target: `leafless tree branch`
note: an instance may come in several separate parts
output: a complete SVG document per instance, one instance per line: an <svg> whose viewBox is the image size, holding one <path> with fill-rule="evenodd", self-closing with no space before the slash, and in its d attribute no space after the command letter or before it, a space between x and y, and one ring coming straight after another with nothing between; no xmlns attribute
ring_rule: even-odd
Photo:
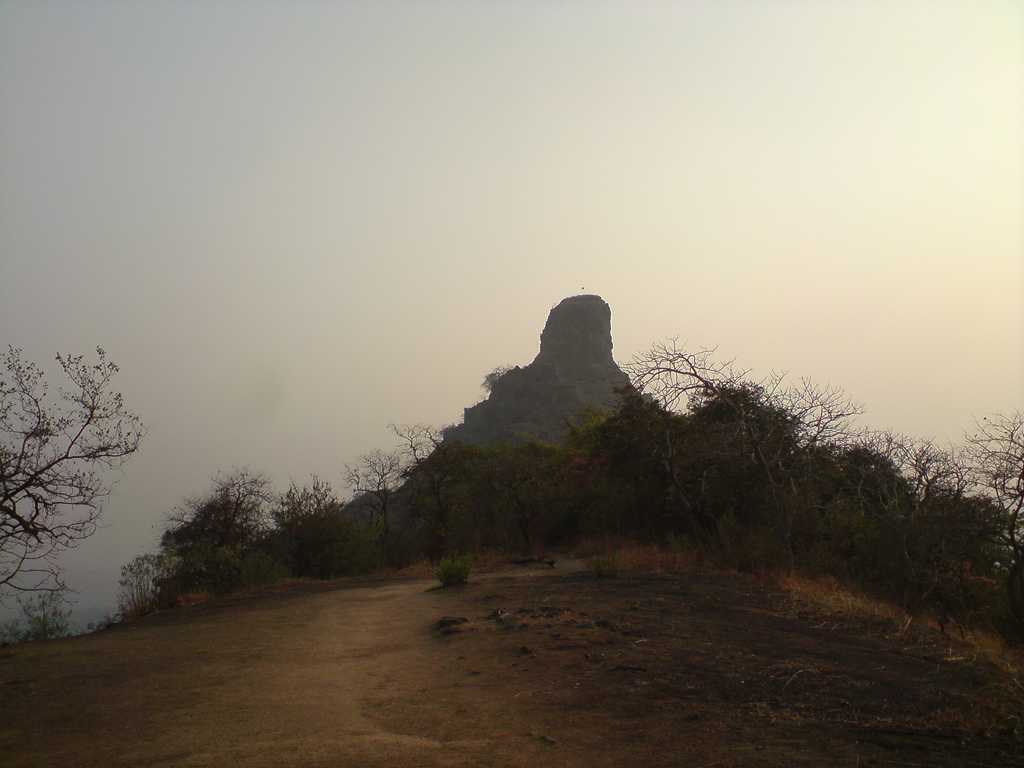
<svg viewBox="0 0 1024 768"><path fill-rule="evenodd" d="M139 448L145 430L138 416L126 409L121 394L111 390L111 383L119 368L97 347L97 362L88 362L81 356L56 356L68 383L53 403L42 370L35 364L23 359L21 350L10 346L4 355L0 380L0 596L5 591L56 591L64 588L56 558L62 551L72 548L95 531L109 487L104 471L117 468Z"/></svg>

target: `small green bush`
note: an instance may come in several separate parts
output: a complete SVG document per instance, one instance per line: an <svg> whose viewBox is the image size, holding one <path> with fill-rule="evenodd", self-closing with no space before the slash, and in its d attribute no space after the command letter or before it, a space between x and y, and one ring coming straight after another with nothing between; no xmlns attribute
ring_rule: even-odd
<svg viewBox="0 0 1024 768"><path fill-rule="evenodd" d="M469 574L471 569L471 562L468 555L451 557L442 559L437 572L437 576L443 587L464 584L468 581Z"/></svg>
<svg viewBox="0 0 1024 768"><path fill-rule="evenodd" d="M619 574L619 568L616 559L612 556L599 556L591 559L589 565L592 573L599 578L616 578Z"/></svg>

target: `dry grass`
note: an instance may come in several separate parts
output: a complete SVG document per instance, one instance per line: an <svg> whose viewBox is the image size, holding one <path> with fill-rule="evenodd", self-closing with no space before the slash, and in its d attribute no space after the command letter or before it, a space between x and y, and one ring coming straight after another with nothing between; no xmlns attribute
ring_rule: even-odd
<svg viewBox="0 0 1024 768"><path fill-rule="evenodd" d="M472 566L473 570L478 573L485 573L504 570L510 567L510 561L514 557L507 552L496 550L483 550L477 553L471 554Z"/></svg>
<svg viewBox="0 0 1024 768"><path fill-rule="evenodd" d="M788 575L775 578L777 586L801 602L812 606L830 616L851 620L887 623L895 629L897 636L903 636L915 620L934 629L939 629L938 621L931 617L914 617L895 604L868 596L831 578L814 578ZM1024 710L1024 654L1021 649L1012 647L996 634L978 629L965 629L954 636L949 638L946 654L947 661L966 663L988 662L1005 673L1005 685L999 693L1008 700L1019 701Z"/></svg>
<svg viewBox="0 0 1024 768"><path fill-rule="evenodd" d="M695 553L683 550L671 550L648 545L640 545L634 544L617 552L616 557L620 568L625 571L641 571L678 574L695 572L700 569L702 563Z"/></svg>
<svg viewBox="0 0 1024 768"><path fill-rule="evenodd" d="M681 574L698 572L703 568L704 562L701 553L688 550L669 548L637 543L622 539L608 539L583 541L573 552L578 557L589 560L600 559L614 564L617 570L624 572L668 573Z"/></svg>
<svg viewBox="0 0 1024 768"><path fill-rule="evenodd" d="M899 607L844 586L833 578L812 578L790 575L775 577L775 585L792 596L819 609L832 616L871 621L889 621L902 627L910 623L911 617Z"/></svg>
<svg viewBox="0 0 1024 768"><path fill-rule="evenodd" d="M862 620L893 622L901 626L907 622L908 615L898 607L844 586L834 579L760 573L754 577L760 581L778 588L803 602L831 616ZM633 542L623 539L610 539L584 541L574 552L578 556L587 559L601 558L614 562L622 572L687 574L708 570L720 573L731 570L717 567L707 561L701 552L686 549L661 547Z"/></svg>
<svg viewBox="0 0 1024 768"><path fill-rule="evenodd" d="M1024 649L1008 645L1004 639L993 633L980 630L966 630L964 640L974 651L978 655L996 666L1014 679L1012 689L1021 703L1021 708L1024 712Z"/></svg>
<svg viewBox="0 0 1024 768"><path fill-rule="evenodd" d="M1024 649L1012 647L996 634L979 630L967 630L963 637L963 643L970 652L966 654L958 653L951 646L946 660L965 663L975 663L980 660L992 665L1003 673L1000 680L988 686L992 696L1013 705L1018 713L1024 713ZM1016 737L1024 742L1024 718L1017 716L1015 726Z"/></svg>
<svg viewBox="0 0 1024 768"><path fill-rule="evenodd" d="M436 572L437 565L426 558L422 558L394 572L394 576L408 578L433 578Z"/></svg>

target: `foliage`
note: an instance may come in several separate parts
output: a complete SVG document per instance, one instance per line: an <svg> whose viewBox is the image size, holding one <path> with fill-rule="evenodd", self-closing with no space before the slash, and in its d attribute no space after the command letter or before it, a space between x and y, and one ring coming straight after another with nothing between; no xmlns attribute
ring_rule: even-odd
<svg viewBox="0 0 1024 768"><path fill-rule="evenodd" d="M0 374L0 591L55 590L63 587L55 557L91 535L97 528L102 502L110 490L103 471L116 468L139 449L144 429L139 418L125 407L121 394L110 389L118 368L99 347L96 362L90 363L80 356L56 356L68 384L55 401L51 400L44 374L35 363L22 359L22 350L10 347L2 359Z"/></svg>
<svg viewBox="0 0 1024 768"><path fill-rule="evenodd" d="M169 551L183 553L195 547L207 546L216 549L244 549L253 545L268 529L270 520L269 503L272 499L269 480L265 476L243 469L215 478L212 491L205 496L188 499L182 507L170 514L168 526L162 538L162 545Z"/></svg>
<svg viewBox="0 0 1024 768"><path fill-rule="evenodd" d="M289 570L293 576L326 579L368 572L381 563L378 529L371 525L348 519L338 512L307 517L285 533L289 553Z"/></svg>
<svg viewBox="0 0 1024 768"><path fill-rule="evenodd" d="M297 486L293 481L286 492L278 497L271 513L271 518L277 529L286 531L300 524L310 518L333 514L340 509L341 503L330 484L314 475L310 486Z"/></svg>
<svg viewBox="0 0 1024 768"><path fill-rule="evenodd" d="M478 453L475 470L475 479L483 493L477 500L476 509L487 509L488 518L496 530L495 521L504 521L507 527L492 538L501 538L506 546L514 542L530 553L544 527L550 529L562 503L565 490L564 481L567 468L566 453L555 446L534 442L512 445L499 445Z"/></svg>
<svg viewBox="0 0 1024 768"><path fill-rule="evenodd" d="M0 643L9 643L56 639L70 636L70 611L60 591L41 591L27 598L18 598L17 602L21 612L21 616L10 621L0 628Z"/></svg>
<svg viewBox="0 0 1024 768"><path fill-rule="evenodd" d="M641 562L654 569L700 568L706 560L749 572L772 572L838 580L870 598L891 602L908 614L929 611L944 624L996 628L1007 637L1024 637L1024 564L1021 529L1024 419L1018 414L984 420L963 448L950 448L896 434L855 429L852 420L861 410L837 388L773 375L757 381L705 350L690 353L674 344L656 346L631 365L632 385L623 388L614 409L580 413L563 445L530 441L484 446L463 444L423 425L393 427L400 449L366 455L348 469L348 483L358 495L346 505L319 479L275 497L263 477L242 471L216 481L210 494L187 502L173 517L162 542L174 574L162 583L180 591L220 592L289 575L329 579L424 557L441 564L436 574L445 585L467 579L470 559L453 553L497 550L533 553L587 539L633 541L636 564L600 556L589 563L596 576L610 577ZM402 526L392 526L392 511L399 510Z"/></svg>
<svg viewBox="0 0 1024 768"><path fill-rule="evenodd" d="M380 523L359 521L346 514L340 501L329 484L314 477L311 486L297 487L294 483L280 499L273 513L276 529L267 536L266 545L287 567L292 576L326 579L368 571L380 564Z"/></svg>
<svg viewBox="0 0 1024 768"><path fill-rule="evenodd" d="M489 547L534 550L587 537L627 537L643 542L684 541L686 548L737 570L818 574L838 578L912 612L929 610L943 622L1011 626L1015 593L1024 593L1015 520L1013 463L999 465L991 457L1011 455L1019 434L1009 421L974 438L974 453L894 434L854 429L853 420L862 410L837 388L773 375L760 380L715 359L710 349L691 354L673 344L658 346L631 366L633 386L622 389L617 407L607 413L592 411L578 417L564 445L523 442L511 445L465 446L438 439L438 433L420 427L399 433L410 441L406 489L429 556Z"/></svg>
<svg viewBox="0 0 1024 768"><path fill-rule="evenodd" d="M661 410L659 440L634 440L630 454L633 465L647 456L664 470L646 479L664 491L663 519L731 565L748 570L780 569L827 573L850 580L879 595L898 601L907 611L932 610L943 620L975 622L983 615L994 621L1001 598L998 584L1013 574L1013 510L1000 501L1013 496L997 478L1012 478L1021 466L1013 461L987 474L988 488L971 477L982 464L975 455L894 434L854 431L851 420L862 410L835 387L819 387L806 380L790 386L779 374L757 382L728 362L715 361L713 350L686 351L673 342L657 346L635 360L630 370L635 388ZM1013 454L1012 418L970 441L988 448L987 456ZM591 443L612 456L608 440ZM628 426L643 429L644 422L633 418ZM658 414L646 420L658 426Z"/></svg>
<svg viewBox="0 0 1024 768"><path fill-rule="evenodd" d="M380 523L360 521L349 515L329 484L314 476L310 485L292 485L282 494L275 497L265 476L244 469L215 479L210 493L189 500L171 515L162 540L161 562L166 563L166 573L154 582L158 585L156 603L173 606L181 595L206 592L218 594L270 584L289 576L327 579L370 571L382 564Z"/></svg>
<svg viewBox="0 0 1024 768"><path fill-rule="evenodd" d="M172 512L161 541L163 553L175 562L171 591L174 595L197 591L228 592L248 585L246 580L253 573L253 565L247 561L248 554L256 550L270 529L271 517L269 505L273 498L266 476L243 469L215 478L212 489L207 495L186 500L182 507Z"/></svg>
<svg viewBox="0 0 1024 768"><path fill-rule="evenodd" d="M122 617L129 620L143 616L157 609L160 605L161 586L172 573L172 559L164 554L145 554L136 557L122 567L118 584L118 608Z"/></svg>
<svg viewBox="0 0 1024 768"><path fill-rule="evenodd" d="M260 587L280 581L288 576L288 570L283 564L267 553L258 550L248 552L242 556L239 568L239 586L246 588Z"/></svg>
<svg viewBox="0 0 1024 768"><path fill-rule="evenodd" d="M467 583L471 568L471 560L468 555L446 557L440 561L437 572L437 576L443 588Z"/></svg>

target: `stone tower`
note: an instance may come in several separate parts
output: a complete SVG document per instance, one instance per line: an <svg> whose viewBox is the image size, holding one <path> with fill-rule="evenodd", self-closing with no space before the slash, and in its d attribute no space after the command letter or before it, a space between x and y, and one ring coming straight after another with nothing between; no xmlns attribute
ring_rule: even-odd
<svg viewBox="0 0 1024 768"><path fill-rule="evenodd" d="M611 406L616 399L615 390L627 384L628 380L612 358L611 315L610 306L597 295L580 295L564 299L551 310L541 336L539 354L529 366L512 368L496 381L487 400L464 410L464 423L449 430L445 438L473 444L482 444L533 438L556 442L565 436L568 422L588 406Z"/></svg>

